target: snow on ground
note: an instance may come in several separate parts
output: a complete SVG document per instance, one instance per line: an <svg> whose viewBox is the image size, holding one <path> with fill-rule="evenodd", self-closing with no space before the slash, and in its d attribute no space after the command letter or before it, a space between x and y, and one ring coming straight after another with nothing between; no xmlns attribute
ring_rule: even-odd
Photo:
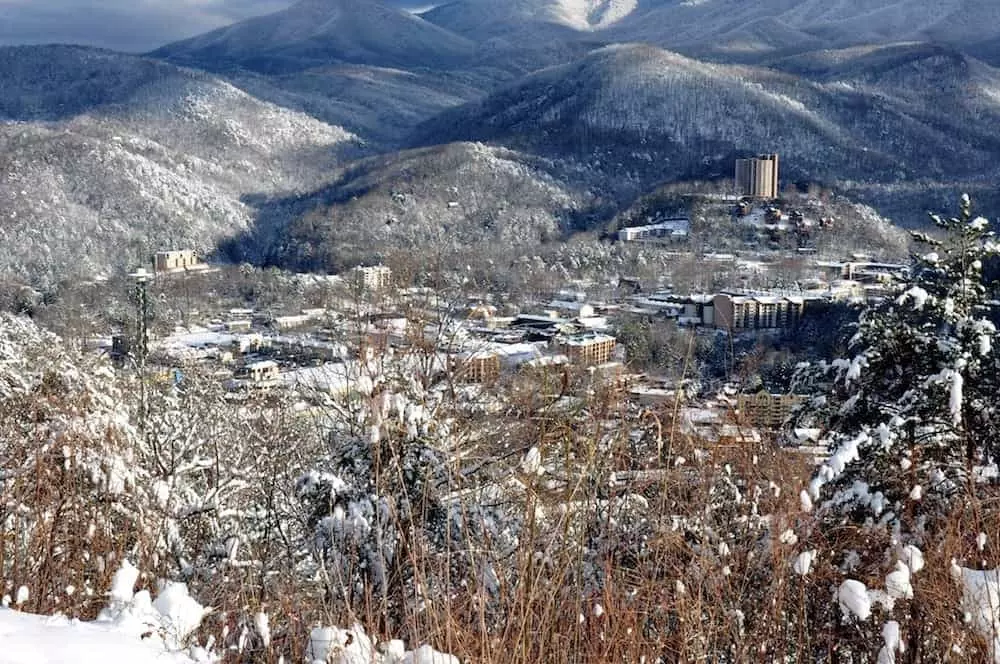
<svg viewBox="0 0 1000 664"><path fill-rule="evenodd" d="M459 660L452 655L441 653L426 645L420 647L412 651L406 651L402 641L394 640L387 643L383 653L375 645L360 626L356 625L351 631L338 628L316 628L312 630L305 660L311 664L459 664Z"/></svg>
<svg viewBox="0 0 1000 664"><path fill-rule="evenodd" d="M167 663L184 664L213 661L208 654L198 648L190 648L190 656L180 652L188 636L197 628L206 610L189 595L186 585L179 583L166 583L154 602L148 591L133 592L140 572L125 560L114 577L108 597L109 604L94 622L82 622L59 616L40 616L18 612L5 607L0 609L0 664L100 664L121 663L126 664Z"/></svg>
<svg viewBox="0 0 1000 664"><path fill-rule="evenodd" d="M845 615L852 614L860 620L866 620L871 614L871 599L867 588L862 582L855 580L849 579L844 581L838 589L837 596L841 609Z"/></svg>
<svg viewBox="0 0 1000 664"><path fill-rule="evenodd" d="M0 609L0 664L108 664L112 663L133 664L189 664L195 661L183 654L166 652L162 640L155 638L146 638L115 623L106 621L86 623L59 617L47 617L22 613L6 608Z"/></svg>
<svg viewBox="0 0 1000 664"><path fill-rule="evenodd" d="M59 616L42 616L23 613L4 606L0 608L0 664L199 664L219 661L218 657L200 647L184 645L208 611L189 595L184 583L165 582L154 602L148 590L133 591L140 575L137 568L125 560L115 575L108 596L108 605L94 622L84 622ZM426 645L407 652L403 641L393 640L381 652L358 624L351 631L329 626L312 629L307 649L307 662L323 664L458 664L459 660L451 655L441 653ZM269 641L270 631L267 615L260 613L253 618L258 633L265 642Z"/></svg>
<svg viewBox="0 0 1000 664"><path fill-rule="evenodd" d="M552 6L546 7L547 13L551 14L558 22L580 30L589 30L607 27L620 21L636 11L638 4L637 0L557 0Z"/></svg>
<svg viewBox="0 0 1000 664"><path fill-rule="evenodd" d="M992 659L995 664L1000 664L1000 569L984 570L976 570L960 567L952 562L952 574L962 587L962 608L965 613L965 619L985 640L993 646L993 655Z"/></svg>

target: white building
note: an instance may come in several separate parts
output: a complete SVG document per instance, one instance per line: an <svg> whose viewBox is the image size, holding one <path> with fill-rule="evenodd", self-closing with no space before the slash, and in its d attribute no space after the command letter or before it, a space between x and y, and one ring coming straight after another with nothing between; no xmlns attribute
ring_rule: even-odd
<svg viewBox="0 0 1000 664"><path fill-rule="evenodd" d="M390 267L379 265L377 266L360 266L351 270L349 274L349 282L365 291L378 291L386 289L391 285L392 273Z"/></svg>
<svg viewBox="0 0 1000 664"><path fill-rule="evenodd" d="M686 218L671 218L658 223L642 226L623 228L618 231L618 239L622 241L640 241L660 239L677 241L686 239L690 232L690 220Z"/></svg>
<svg viewBox="0 0 1000 664"><path fill-rule="evenodd" d="M574 318L592 318L596 314L593 306L582 301L554 300L547 305L547 309L563 315L567 315Z"/></svg>

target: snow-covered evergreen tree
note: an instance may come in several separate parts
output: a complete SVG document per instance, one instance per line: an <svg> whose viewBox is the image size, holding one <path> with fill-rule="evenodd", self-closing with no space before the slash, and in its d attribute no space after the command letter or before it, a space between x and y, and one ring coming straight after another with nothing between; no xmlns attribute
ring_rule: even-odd
<svg viewBox="0 0 1000 664"><path fill-rule="evenodd" d="M812 481L802 502L808 507L822 498L821 514L838 520L847 515L860 522L879 523L913 534L933 525L927 517L942 513L957 495L974 485L976 469L996 461L997 386L994 324L987 319L985 305L988 293L983 266L998 250L986 219L973 216L971 201L964 195L957 218L931 217L944 234L942 240L918 233L913 239L930 250L914 257L907 283L891 296L863 312L849 347L850 357L798 367L795 390L816 395L797 416L795 424L821 427L830 455Z"/></svg>
<svg viewBox="0 0 1000 664"><path fill-rule="evenodd" d="M464 435L455 421L453 408L462 409L461 398L450 404L441 389L425 390L417 379L394 376L371 397L350 398L329 415L328 458L315 460L315 469L301 475L295 485L305 523L312 533L311 546L318 568L315 575L324 580L327 605L333 610L359 611L373 601L379 603L388 624L435 597L449 596L459 584L475 583L493 594L504 573L497 561L510 559L523 523L520 502L505 497L497 484L481 472L462 467L457 453Z"/></svg>

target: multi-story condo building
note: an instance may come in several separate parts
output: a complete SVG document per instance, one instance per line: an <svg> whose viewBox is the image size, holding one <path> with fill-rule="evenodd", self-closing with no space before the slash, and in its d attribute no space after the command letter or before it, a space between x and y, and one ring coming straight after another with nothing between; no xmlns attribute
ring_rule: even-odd
<svg viewBox="0 0 1000 664"><path fill-rule="evenodd" d="M609 362L616 345L616 339L611 336L600 334L568 337L561 342L562 350L572 363L583 365L597 365Z"/></svg>
<svg viewBox="0 0 1000 664"><path fill-rule="evenodd" d="M460 355L452 358L451 367L453 373L459 381L474 383L482 383L494 380L501 374L501 361L498 353L486 351L479 351Z"/></svg>
<svg viewBox="0 0 1000 664"><path fill-rule="evenodd" d="M386 266L378 265L376 266L360 266L353 269L349 275L350 283L355 286L365 291L380 291L389 287L392 280L392 273L390 268Z"/></svg>
<svg viewBox="0 0 1000 664"><path fill-rule="evenodd" d="M739 394L737 404L737 422L741 425L773 430L780 428L796 406L805 401L803 396L792 394L772 394L764 391L754 394Z"/></svg>
<svg viewBox="0 0 1000 664"><path fill-rule="evenodd" d="M738 295L721 292L713 297L714 321L715 327L733 330L774 329L791 329L797 326L802 316L805 305L804 298L797 296L749 295Z"/></svg>

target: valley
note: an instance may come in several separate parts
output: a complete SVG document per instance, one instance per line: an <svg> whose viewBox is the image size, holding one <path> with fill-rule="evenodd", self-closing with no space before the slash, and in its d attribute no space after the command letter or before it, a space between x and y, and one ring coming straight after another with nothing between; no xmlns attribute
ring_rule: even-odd
<svg viewBox="0 0 1000 664"><path fill-rule="evenodd" d="M66 660L103 664L114 651L141 663L522 664L529 662L1000 662L1000 436L1000 248L994 234L1000 209L1000 11L993 0L222 0L82 4L64 12L51 0L0 0L0 638L28 663Z"/></svg>

